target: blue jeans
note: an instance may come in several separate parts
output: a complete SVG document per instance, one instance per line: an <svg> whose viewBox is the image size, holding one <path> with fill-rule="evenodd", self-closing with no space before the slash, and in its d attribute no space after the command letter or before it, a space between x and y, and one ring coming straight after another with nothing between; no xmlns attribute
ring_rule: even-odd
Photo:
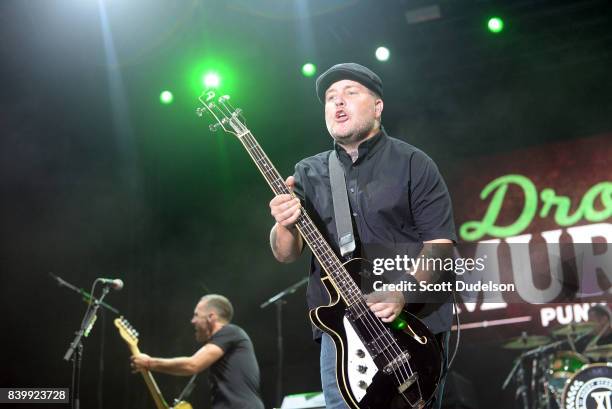
<svg viewBox="0 0 612 409"><path fill-rule="evenodd" d="M326 406L326 409L349 409L344 400L338 388L336 377L336 353L335 346L329 334L323 333L321 341L320 366L321 380Z"/></svg>
<svg viewBox="0 0 612 409"><path fill-rule="evenodd" d="M336 377L336 355L335 346L330 336L323 332L321 341L320 364L320 370L322 387L327 409L349 409L344 400L338 388ZM432 409L440 409L442 403L442 399L446 375L445 373L441 380L436 393L435 401L432 406ZM450 332L442 334L441 346L443 349L443 366L445 369L448 363L447 358L448 344Z"/></svg>

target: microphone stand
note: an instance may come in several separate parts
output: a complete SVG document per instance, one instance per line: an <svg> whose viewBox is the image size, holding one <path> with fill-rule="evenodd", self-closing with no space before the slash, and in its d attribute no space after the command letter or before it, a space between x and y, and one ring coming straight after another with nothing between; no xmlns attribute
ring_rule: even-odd
<svg viewBox="0 0 612 409"><path fill-rule="evenodd" d="M281 403L282 395L283 349L282 322L282 307L286 302L283 298L293 293L299 288L308 282L308 277L304 277L303 279L278 293L260 305L261 310L272 304L276 304L277 343L278 365L276 387L276 397L277 407L280 407Z"/></svg>
<svg viewBox="0 0 612 409"><path fill-rule="evenodd" d="M80 396L79 392L80 386L80 376L82 363L83 341L83 337L87 337L91 331L97 318L97 312L103 300L110 290L109 286L104 286L102 295L99 299L89 296L94 302L89 304L79 329L75 332L75 336L63 358L66 361L73 360L72 387L72 409L80 409Z"/></svg>

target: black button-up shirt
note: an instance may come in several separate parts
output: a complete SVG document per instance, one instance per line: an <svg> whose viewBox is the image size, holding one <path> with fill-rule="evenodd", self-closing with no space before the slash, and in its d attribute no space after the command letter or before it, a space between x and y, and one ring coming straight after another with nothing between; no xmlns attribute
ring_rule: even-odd
<svg viewBox="0 0 612 409"><path fill-rule="evenodd" d="M397 249L435 239L445 239L456 240L450 197L446 186L435 164L424 152L405 142L388 136L382 131L375 136L361 143L358 149L358 158L354 163L345 150L336 144L334 148L343 166L357 244L356 255L369 258L368 249L378 245ZM330 183L328 158L331 151L327 151L300 161L295 168L295 194L301 199L303 208L307 211L320 231L338 255L339 251ZM311 309L329 303L329 297L319 278L324 274L314 255L311 259L311 272L307 294L308 305ZM437 333L450 329L452 307L448 304L422 319L432 332ZM321 337L316 327L314 333L315 338Z"/></svg>

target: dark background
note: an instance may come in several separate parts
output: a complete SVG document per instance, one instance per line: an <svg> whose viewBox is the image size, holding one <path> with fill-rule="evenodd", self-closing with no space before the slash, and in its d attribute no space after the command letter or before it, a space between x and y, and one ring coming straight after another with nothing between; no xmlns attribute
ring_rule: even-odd
<svg viewBox="0 0 612 409"><path fill-rule="evenodd" d="M329 148L321 107L314 93L314 78L301 77L300 68L305 61L315 62L321 71L336 63L353 61L368 65L383 78L386 93L383 123L388 131L425 150L436 161L450 185L460 168L477 165L480 156L612 131L611 4L606 1L330 1L234 1L4 0L0 5L0 223L2 227L2 343L0 387L70 386L71 365L61 360L86 307L78 295L56 285L50 271L88 291L94 277L120 277L126 282L125 289L106 298L139 329L141 350L157 356L190 355L197 347L189 320L200 295L220 292L232 300L236 309L235 322L252 335L261 368L263 393L267 408L275 402L275 310L259 310L259 303L306 275L308 256L289 266L273 261L268 245L270 191L234 137L208 131L208 120L195 117L200 75L207 66L221 67L225 90L244 111L250 127L282 175L290 175L297 160ZM112 323L113 315L106 312L85 343L81 393L84 408L151 408L141 377L129 374L128 351ZM285 348L284 394L319 390L317 345L311 342L303 289L290 297L284 311ZM514 357L486 339L479 344L464 343L454 369L475 382L480 407L512 407L512 392L501 393L499 386ZM414 25L406 24L405 11L438 3L442 18ZM168 400L177 395L188 379L160 375L156 378ZM505 18L506 30L498 36L486 32L486 19L494 13ZM203 409L208 395L204 374L190 402ZM391 59L384 64L375 60L374 49L381 44L391 49ZM176 101L168 106L159 104L159 92L172 89Z"/></svg>

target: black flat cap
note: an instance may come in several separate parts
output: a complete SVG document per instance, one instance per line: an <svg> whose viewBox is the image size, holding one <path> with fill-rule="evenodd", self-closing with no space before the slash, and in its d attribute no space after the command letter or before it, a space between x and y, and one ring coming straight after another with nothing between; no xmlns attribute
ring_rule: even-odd
<svg viewBox="0 0 612 409"><path fill-rule="evenodd" d="M383 89L382 82L379 76L366 67L356 63L342 63L333 66L319 76L316 81L316 92L318 97L321 102L324 102L326 90L335 82L340 80L347 79L353 80L358 82L370 89L382 98L383 94Z"/></svg>

